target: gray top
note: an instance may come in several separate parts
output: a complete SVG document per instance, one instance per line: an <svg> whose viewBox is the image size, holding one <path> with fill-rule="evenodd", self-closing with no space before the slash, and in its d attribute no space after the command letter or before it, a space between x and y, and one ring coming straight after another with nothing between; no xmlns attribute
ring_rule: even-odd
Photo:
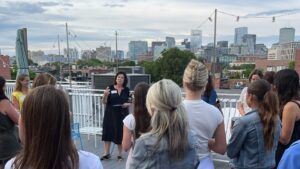
<svg viewBox="0 0 300 169"><path fill-rule="evenodd" d="M194 138L190 135L188 136L189 142L189 146L186 151L184 156L183 159L174 161L170 157L168 153L168 147L167 140L163 138L160 142L159 147L154 151L154 146L158 138L154 135L148 133L143 135L138 139L137 139L132 155L132 160L128 167L131 169L163 169L161 168L169 169L167 168L174 169L193 169L196 167L197 163L197 158L196 153L194 147L195 143Z"/></svg>

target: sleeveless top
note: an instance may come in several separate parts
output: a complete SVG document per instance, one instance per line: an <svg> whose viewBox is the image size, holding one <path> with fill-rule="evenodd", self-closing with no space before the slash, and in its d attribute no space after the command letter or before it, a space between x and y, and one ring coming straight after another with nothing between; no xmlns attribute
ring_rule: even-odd
<svg viewBox="0 0 300 169"><path fill-rule="evenodd" d="M279 162L285 150L290 147L290 145L294 142L298 140L300 140L300 120L299 120L294 123L294 127L290 141L287 145L284 145L279 142L278 145L276 153L276 164L278 165ZM298 105L299 109L300 108L300 104L296 101L291 101Z"/></svg>
<svg viewBox="0 0 300 169"><path fill-rule="evenodd" d="M18 153L21 148L20 144L18 140L17 131L17 129L13 121L6 115L0 112L0 160L6 161L13 157ZM2 100L4 99L0 99L0 101Z"/></svg>

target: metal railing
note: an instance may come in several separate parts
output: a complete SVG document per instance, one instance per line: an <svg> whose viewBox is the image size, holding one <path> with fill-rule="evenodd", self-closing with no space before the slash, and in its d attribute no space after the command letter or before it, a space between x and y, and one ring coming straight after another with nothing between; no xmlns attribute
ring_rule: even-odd
<svg viewBox="0 0 300 169"><path fill-rule="evenodd" d="M70 109L72 113L73 122L78 122L80 125L80 131L86 134L95 136L95 146L97 146L96 135L102 135L102 125L104 114L105 105L103 104L101 99L103 95L104 90L91 89L84 85L77 86L73 85L70 89L68 84L63 84L65 85L61 85L62 89L66 92L69 97L70 105ZM240 95L236 94L230 94L218 93L219 98L221 102L221 105L224 117L224 121L226 136L226 140L228 141L230 137L231 118L239 116L236 106L237 99L233 98L232 100L227 98L237 97ZM13 91L15 83L7 82L6 94L10 97Z"/></svg>

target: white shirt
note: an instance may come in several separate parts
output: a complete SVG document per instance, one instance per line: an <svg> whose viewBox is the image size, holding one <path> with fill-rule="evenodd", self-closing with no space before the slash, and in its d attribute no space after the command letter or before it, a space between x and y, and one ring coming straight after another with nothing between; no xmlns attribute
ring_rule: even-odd
<svg viewBox="0 0 300 169"><path fill-rule="evenodd" d="M243 105L243 108L245 112L245 114L251 111L252 109L248 106L246 98L247 94L247 89L249 88L245 87L242 91L240 95L240 97L238 101L236 102L238 103L237 105L238 107L238 104L241 104Z"/></svg>
<svg viewBox="0 0 300 169"><path fill-rule="evenodd" d="M220 111L215 107L209 104L202 100L184 100L183 102L186 108L188 116L190 128L195 135L196 141L196 151L197 155L200 160L204 159L206 157L210 157L210 153L208 149L208 140L212 138L214 134L216 129L223 121L223 117Z"/></svg>
<svg viewBox="0 0 300 169"><path fill-rule="evenodd" d="M134 116L132 115L134 114L130 114L126 116L123 121L124 125L125 126L131 131L133 132L135 129L135 125L136 125ZM132 160L132 146L129 151L126 163L126 169L129 169L129 165ZM133 139L132 137L132 143L133 141L134 137Z"/></svg>
<svg viewBox="0 0 300 169"><path fill-rule="evenodd" d="M79 169L103 169L103 167L100 161L99 157L92 153L83 151L78 151L79 159ZM12 166L13 163L15 158L11 158L6 164L4 169L13 169Z"/></svg>

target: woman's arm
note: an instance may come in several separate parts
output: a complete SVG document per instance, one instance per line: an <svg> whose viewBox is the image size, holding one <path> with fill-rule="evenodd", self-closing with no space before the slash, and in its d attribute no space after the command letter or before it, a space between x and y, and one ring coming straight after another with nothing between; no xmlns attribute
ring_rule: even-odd
<svg viewBox="0 0 300 169"><path fill-rule="evenodd" d="M20 111L20 107L18 99L14 96L12 96L12 102L14 107L19 111Z"/></svg>
<svg viewBox="0 0 300 169"><path fill-rule="evenodd" d="M107 99L110 92L109 88L108 86L104 92L102 99L102 101L105 105L107 103Z"/></svg>
<svg viewBox="0 0 300 169"><path fill-rule="evenodd" d="M123 127L123 134L122 145L122 149L126 152L131 149L133 142L132 144L132 139L133 135L132 131L128 129L124 124Z"/></svg>
<svg viewBox="0 0 300 169"><path fill-rule="evenodd" d="M284 107L282 114L282 127L280 137L280 143L281 143L285 145L289 143L294 129L294 125L296 120L297 114L299 111L298 105L297 104L292 102L288 102Z"/></svg>
<svg viewBox="0 0 300 169"><path fill-rule="evenodd" d="M245 87L242 91L238 100L237 104L237 108L241 116L244 116L246 113L244 109L243 103L245 102L244 97L247 93L247 87Z"/></svg>
<svg viewBox="0 0 300 169"><path fill-rule="evenodd" d="M242 120L238 119L234 124L232 129L232 133L231 137L227 146L227 156L230 158L234 158L238 156L241 149L247 136L247 131L245 131L244 122L243 124Z"/></svg>
<svg viewBox="0 0 300 169"><path fill-rule="evenodd" d="M224 126L224 122L222 121L218 126L215 131L214 135L214 139L210 140L209 139L208 145L210 149L217 153L221 154L225 154L226 150L226 139Z"/></svg>
<svg viewBox="0 0 300 169"><path fill-rule="evenodd" d="M20 115L18 111L15 108L10 102L11 101L5 100L1 101L3 102L2 104L4 105L5 109L6 110L4 110L7 115L14 123L18 125L19 115Z"/></svg>

